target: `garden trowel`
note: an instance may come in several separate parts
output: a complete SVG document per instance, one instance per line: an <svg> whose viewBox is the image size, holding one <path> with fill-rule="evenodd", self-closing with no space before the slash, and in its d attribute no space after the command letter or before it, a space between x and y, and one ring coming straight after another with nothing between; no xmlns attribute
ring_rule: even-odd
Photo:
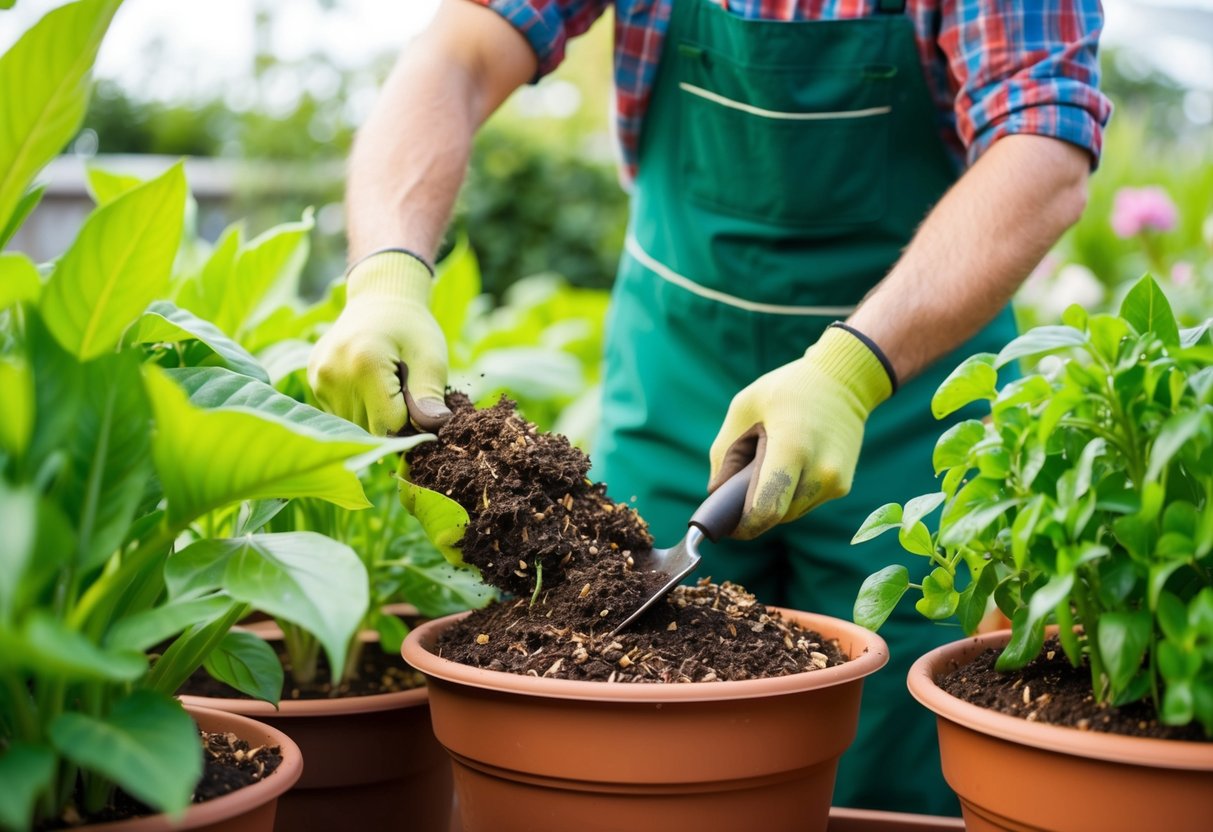
<svg viewBox="0 0 1213 832"><path fill-rule="evenodd" d="M698 549L700 543L705 536L714 543L735 530L743 512L746 497L756 462L752 461L731 477L704 500L690 518L686 534L676 546L664 549L655 548L647 553L642 553L635 559L642 569L665 573L669 579L637 609L611 631L612 636L632 623L696 569L701 559Z"/></svg>

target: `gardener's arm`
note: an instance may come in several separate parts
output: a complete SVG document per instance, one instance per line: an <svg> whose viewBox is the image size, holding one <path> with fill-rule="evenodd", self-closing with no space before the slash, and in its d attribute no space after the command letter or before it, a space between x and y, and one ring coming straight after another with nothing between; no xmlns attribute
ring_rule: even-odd
<svg viewBox="0 0 1213 832"><path fill-rule="evenodd" d="M888 358L899 381L906 380L974 335L1004 307L1025 277L1069 226L1079 219L1085 205L1090 153L1078 146L1042 135L1011 135L995 143L932 210L896 266L850 317L847 323L870 338Z"/></svg>
<svg viewBox="0 0 1213 832"><path fill-rule="evenodd" d="M447 0L439 9L430 27L410 44L389 77L367 122L361 127L350 159L347 194L349 255L355 261L376 250L392 247L409 248L432 262L468 164L472 140L478 127L512 92L535 76L538 64L536 54L519 32L497 12L463 0Z"/></svg>
<svg viewBox="0 0 1213 832"><path fill-rule="evenodd" d="M318 342L309 359L308 378L321 406L380 435L399 432L409 422L423 430L436 431L450 415L444 403L448 363L445 339L428 306L432 262L463 177L475 131L511 92L536 75L539 60L528 42L496 12L461 0L446 0L428 30L413 41L395 67L371 115L358 134L350 164L346 202L350 259L356 263L347 275L347 303L339 318Z"/></svg>

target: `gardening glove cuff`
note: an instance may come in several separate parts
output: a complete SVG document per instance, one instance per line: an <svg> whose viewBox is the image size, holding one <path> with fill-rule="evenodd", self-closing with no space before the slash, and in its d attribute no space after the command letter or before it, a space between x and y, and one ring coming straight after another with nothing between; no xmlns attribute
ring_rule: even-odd
<svg viewBox="0 0 1213 832"><path fill-rule="evenodd" d="M409 422L419 430L436 431L451 415L444 402L447 373L447 349L443 332L427 306L433 277L428 265L414 254L401 250L384 250L355 263L347 275L347 304L335 323L316 344L309 361L308 379L322 406L380 436L401 432Z"/></svg>
<svg viewBox="0 0 1213 832"><path fill-rule="evenodd" d="M848 494L861 447L866 419L874 408L894 391L893 376L886 360L867 338L845 326L831 326L803 357L763 375L735 396L712 447L710 491L715 489L754 458L758 461L735 537L749 540L781 522L793 521L822 503Z"/></svg>

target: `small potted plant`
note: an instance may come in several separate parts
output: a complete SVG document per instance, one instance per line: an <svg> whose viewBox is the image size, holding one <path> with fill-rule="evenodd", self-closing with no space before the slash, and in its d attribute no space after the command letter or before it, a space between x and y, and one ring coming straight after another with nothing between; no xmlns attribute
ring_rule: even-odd
<svg viewBox="0 0 1213 832"><path fill-rule="evenodd" d="M346 645L345 660L321 662L322 639L312 630L284 618L251 624L231 633L205 667L210 676L224 685L216 688L197 678L186 686L185 702L254 717L285 732L300 745L310 764L299 784L280 801L277 824L280 830L325 830L350 825L367 828L390 828L405 822L413 829L447 832L452 804L450 764L433 733L424 678L401 660L400 647L409 629L405 618L448 614L486 603L490 596L468 570L453 567L428 542L414 518L400 506L391 469L377 464L363 473L363 484L374 506L365 512L349 512L318 500L296 500L263 510L269 528L281 533L319 532L358 555L369 577L369 595L326 593L328 601L359 612L359 629ZM170 587L187 594L207 589L196 580L213 569L196 561L169 562ZM269 653L277 677L264 673L269 688L258 689L245 683L245 669L255 656ZM266 607L265 611L278 615L284 608ZM279 659L289 668L286 680Z"/></svg>
<svg viewBox="0 0 1213 832"><path fill-rule="evenodd" d="M1067 309L1062 325L1036 327L998 353L971 356L940 386L931 405L939 418L975 401L990 402L988 419L962 421L942 434L933 453L941 491L875 509L854 538L857 543L894 530L905 550L923 557L926 574L914 584L905 566L889 566L865 580L855 605L855 621L876 630L911 589L919 612L931 620L955 619L972 635L992 600L1011 622L1010 631L959 641L922 656L909 673L910 692L938 715L944 774L960 798L970 828L1205 829L1213 812L1213 545L1213 355L1208 324L1180 332L1160 287L1147 275L1129 291L1117 316ZM1039 358L1038 371L998 387L996 369L1017 360ZM1030 792L1007 771L1031 771L1035 781L1053 785ZM1071 679L1077 678L1074 716L1069 716ZM942 507L933 531L925 521Z"/></svg>

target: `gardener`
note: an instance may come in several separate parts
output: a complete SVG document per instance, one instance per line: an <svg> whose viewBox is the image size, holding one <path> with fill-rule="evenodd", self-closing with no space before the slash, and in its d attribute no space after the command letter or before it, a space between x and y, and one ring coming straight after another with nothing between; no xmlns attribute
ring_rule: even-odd
<svg viewBox="0 0 1213 832"><path fill-rule="evenodd" d="M1002 3L870 0L617 0L615 71L618 129L633 211L608 325L602 424L596 447L597 472L618 499L632 497L660 543L677 541L709 475L714 486L755 455L761 461L737 536L763 541L711 546L700 574L741 582L765 601L847 618L861 580L889 555L850 550L849 540L871 508L931 488L932 392L961 355L1000 349L1015 333L1007 301L1025 276L1084 208L1086 175L1097 159L1109 105L1097 90L1097 42L1102 16L1096 0ZM587 29L609 0L479 0L446 0L428 31L408 47L359 137L351 159L347 206L351 258L346 309L313 352L309 377L323 405L384 435L412 423L431 430L445 419L446 346L427 304L432 262L465 170L474 131L512 91L557 67L569 39ZM956 633L915 623L913 609L885 625L894 662L867 682L860 735L841 765L836 804L945 813L956 807L939 774L932 719L905 694L904 674L911 659ZM788 524L829 499L832 507Z"/></svg>

